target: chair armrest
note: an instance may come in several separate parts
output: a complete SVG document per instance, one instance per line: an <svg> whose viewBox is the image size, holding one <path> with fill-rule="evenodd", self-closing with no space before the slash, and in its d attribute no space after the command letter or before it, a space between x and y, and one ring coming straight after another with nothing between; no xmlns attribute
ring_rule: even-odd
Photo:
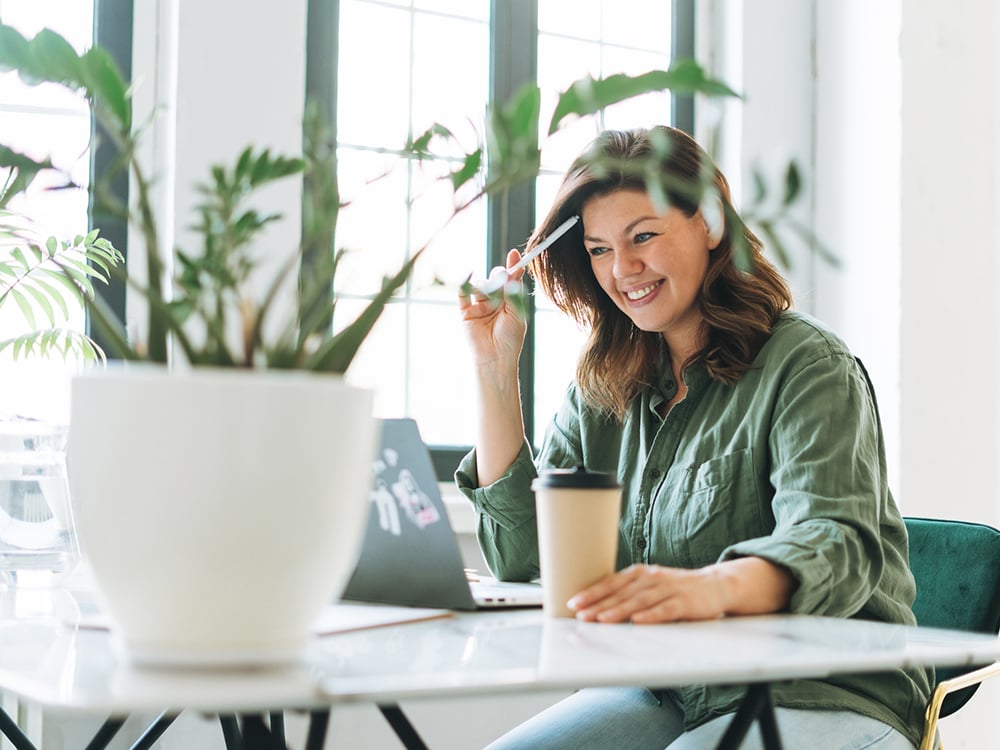
<svg viewBox="0 0 1000 750"><path fill-rule="evenodd" d="M936 687L926 708L924 729L919 750L934 750L937 726L943 701L948 694L980 683L992 677L1000 676L1000 661L986 666L951 679L940 682Z"/></svg>

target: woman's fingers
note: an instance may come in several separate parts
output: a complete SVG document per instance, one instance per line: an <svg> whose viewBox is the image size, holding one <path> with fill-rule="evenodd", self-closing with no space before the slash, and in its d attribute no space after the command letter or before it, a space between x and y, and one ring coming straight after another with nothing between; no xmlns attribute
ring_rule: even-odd
<svg viewBox="0 0 1000 750"><path fill-rule="evenodd" d="M512 249L508 251L506 259L506 269L510 269L518 263L521 259L521 253L516 249ZM524 269L520 269L512 273L508 273L508 280L513 281L520 280L524 274Z"/></svg>
<svg viewBox="0 0 1000 750"><path fill-rule="evenodd" d="M611 622L631 621L637 623L668 622L680 620L713 619L724 614L712 589L712 578L702 570L684 570L652 565L634 565L601 580L572 598L570 604L579 618L588 621Z"/></svg>
<svg viewBox="0 0 1000 750"><path fill-rule="evenodd" d="M503 303L506 295L500 290L505 290L507 283L520 281L524 274L524 269L519 269L512 273L508 273L507 269L512 267L522 258L520 253L517 249L513 249L508 252L506 260L506 268L502 266L497 266L491 269L487 279L475 281L469 280L462 284L458 293L459 307L467 316L489 315L496 311ZM496 290L484 292L483 290Z"/></svg>

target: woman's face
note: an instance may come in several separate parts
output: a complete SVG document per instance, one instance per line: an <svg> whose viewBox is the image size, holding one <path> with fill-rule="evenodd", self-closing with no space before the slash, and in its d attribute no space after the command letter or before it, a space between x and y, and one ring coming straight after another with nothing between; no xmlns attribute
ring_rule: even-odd
<svg viewBox="0 0 1000 750"><path fill-rule="evenodd" d="M697 336L702 316L697 302L709 262L709 252L720 244L711 234L699 211L689 218L679 209L657 210L644 190L623 189L589 199L582 208L584 244L598 282L611 299L641 330L661 333L670 341L676 336Z"/></svg>

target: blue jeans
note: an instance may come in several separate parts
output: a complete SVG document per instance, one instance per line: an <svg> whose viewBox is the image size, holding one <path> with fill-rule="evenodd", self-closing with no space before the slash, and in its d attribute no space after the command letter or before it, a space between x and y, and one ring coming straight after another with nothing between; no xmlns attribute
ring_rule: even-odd
<svg viewBox="0 0 1000 750"><path fill-rule="evenodd" d="M684 732L682 711L670 692L656 693L640 688L591 688L580 691L531 718L489 745L489 750L526 750L531 747L552 750L702 750L714 748L728 727L733 715L718 717L688 732ZM808 748L812 750L914 750L914 746L900 733L882 722L850 711L789 709L780 707L775 710L779 734L785 749ZM760 732L755 722L740 750L761 750Z"/></svg>

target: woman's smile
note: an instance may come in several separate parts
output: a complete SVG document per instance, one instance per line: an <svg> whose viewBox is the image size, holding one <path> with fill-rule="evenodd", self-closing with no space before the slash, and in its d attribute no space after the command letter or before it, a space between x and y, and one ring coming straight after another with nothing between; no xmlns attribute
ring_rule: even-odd
<svg viewBox="0 0 1000 750"><path fill-rule="evenodd" d="M661 333L673 349L686 350L694 346L702 317L699 299L709 263L710 252L717 243L710 240L707 226L699 211L688 217L679 207L657 207L645 191L626 188L595 196L586 201L582 208L584 243L597 282L614 303L640 330Z"/></svg>
<svg viewBox="0 0 1000 750"><path fill-rule="evenodd" d="M636 287L628 288L623 290L626 297L635 305L646 304L651 301L655 294L664 283L665 280L661 279L656 281Z"/></svg>

